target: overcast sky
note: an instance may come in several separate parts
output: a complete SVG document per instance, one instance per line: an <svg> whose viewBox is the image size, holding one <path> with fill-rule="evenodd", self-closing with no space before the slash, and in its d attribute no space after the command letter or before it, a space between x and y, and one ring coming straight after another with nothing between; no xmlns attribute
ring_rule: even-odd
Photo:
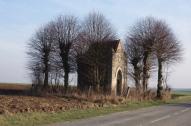
<svg viewBox="0 0 191 126"><path fill-rule="evenodd" d="M32 35L41 25L46 23L61 14L71 14L77 16L81 19L85 16L91 11L98 11L104 14L107 18L113 24L119 35L120 39L124 39L124 34L128 31L129 27L135 23L139 19L147 16L151 16L165 20L170 26L173 30L176 35L183 45L184 49L184 60L179 64L173 67L172 72L169 79L169 83L171 87L182 88L191 88L191 74L188 72L191 71L191 0L0 0L0 67L0 82L9 82L26 83L30 83L30 79L26 68L27 62L26 50L27 51L26 45Z"/></svg>

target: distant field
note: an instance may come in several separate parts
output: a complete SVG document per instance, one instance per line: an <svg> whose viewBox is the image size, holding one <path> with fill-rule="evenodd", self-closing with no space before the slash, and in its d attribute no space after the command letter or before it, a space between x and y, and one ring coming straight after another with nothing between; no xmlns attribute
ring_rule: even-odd
<svg viewBox="0 0 191 126"><path fill-rule="evenodd" d="M29 84L13 83L0 83L0 90L26 90L31 88L31 85Z"/></svg>
<svg viewBox="0 0 191 126"><path fill-rule="evenodd" d="M187 95L191 95L191 89L174 89L172 93L174 94Z"/></svg>
<svg viewBox="0 0 191 126"><path fill-rule="evenodd" d="M30 84L26 84L14 83L0 83L0 95L26 95L30 89L31 87L31 85Z"/></svg>

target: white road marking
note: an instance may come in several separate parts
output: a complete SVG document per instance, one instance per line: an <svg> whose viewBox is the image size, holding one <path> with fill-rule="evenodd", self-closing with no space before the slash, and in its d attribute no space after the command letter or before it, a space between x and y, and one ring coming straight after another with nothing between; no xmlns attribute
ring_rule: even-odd
<svg viewBox="0 0 191 126"><path fill-rule="evenodd" d="M167 116L164 116L155 120L154 120L150 122L151 124L156 122L172 117L169 115L165 115Z"/></svg>
<svg viewBox="0 0 191 126"><path fill-rule="evenodd" d="M135 118L126 118L122 120L117 120L113 121L100 125L101 126L105 126L115 124L120 124L127 121L134 119Z"/></svg>
<svg viewBox="0 0 191 126"><path fill-rule="evenodd" d="M138 116L128 118L124 118L119 120L112 120L108 122L106 122L99 126L104 126L119 124L124 123L131 120L137 119L143 117L157 114L157 113L161 111L152 111L154 112L149 113L151 112L147 113L144 113ZM169 118L174 115L178 115L179 114L187 111L191 109L190 108L186 108L186 109L181 110L178 112L173 113L172 115L167 115L159 118L150 122L151 124L165 119ZM138 125L140 126L143 124Z"/></svg>
<svg viewBox="0 0 191 126"><path fill-rule="evenodd" d="M182 113L190 110L190 108L185 108L187 109L181 110Z"/></svg>
<svg viewBox="0 0 191 126"><path fill-rule="evenodd" d="M155 120L151 121L151 123L153 123L166 119L171 117L171 116L172 115L167 115L165 116L164 116ZM187 109L180 110L180 112L176 112L172 114L173 115L178 115L179 114L190 110L190 108L185 108Z"/></svg>
<svg viewBox="0 0 191 126"><path fill-rule="evenodd" d="M172 115L177 115L181 113L178 112L176 112Z"/></svg>
<svg viewBox="0 0 191 126"><path fill-rule="evenodd" d="M148 113L144 113L138 116L127 118L126 118L119 120L115 120L105 123L99 126L105 126L115 124L120 124L125 122L128 121L136 119L147 116L151 115L155 115L157 113L161 111L154 111L156 112ZM141 123L141 125L142 125L142 124Z"/></svg>
<svg viewBox="0 0 191 126"><path fill-rule="evenodd" d="M144 116L142 117L147 116L154 115L162 111L152 111L154 112L142 113L144 114L140 115L141 117Z"/></svg>
<svg viewBox="0 0 191 126"><path fill-rule="evenodd" d="M175 116L185 112L190 110L190 108L186 108L186 109L181 110L178 112L173 113L172 115L176 115Z"/></svg>

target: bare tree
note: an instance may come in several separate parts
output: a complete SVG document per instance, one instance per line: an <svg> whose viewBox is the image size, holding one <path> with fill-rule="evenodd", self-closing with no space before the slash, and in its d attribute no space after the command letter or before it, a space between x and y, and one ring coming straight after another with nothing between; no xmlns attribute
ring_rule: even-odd
<svg viewBox="0 0 191 126"><path fill-rule="evenodd" d="M40 79L42 74L43 74L43 77L41 77L45 80L43 80L44 85L43 86L45 90L48 86L49 80L49 75L51 68L51 56L54 48L53 47L54 39L53 32L53 28L52 23L50 23L44 26L45 27L40 28L32 38L29 44L29 51L26 53L28 54L30 59L29 63L29 67L35 75L36 77Z"/></svg>
<svg viewBox="0 0 191 126"><path fill-rule="evenodd" d="M101 42L115 39L116 37L116 33L115 33L113 28L109 21L105 18L103 14L92 12L94 13L91 13L86 17L84 22L82 24L82 32L84 35L84 39L88 42L90 43L95 42Z"/></svg>
<svg viewBox="0 0 191 126"><path fill-rule="evenodd" d="M54 22L53 21L55 30L56 46L56 51L58 56L56 62L62 64L57 66L64 70L64 82L65 92L67 91L69 83L69 73L75 71L75 65L73 53L75 53L72 51L74 51L72 47L73 45L77 40L77 39L79 32L79 28L80 28L76 17L70 16L59 16Z"/></svg>
<svg viewBox="0 0 191 126"><path fill-rule="evenodd" d="M176 38L172 31L166 23L160 20L156 20L155 23L155 31L156 37L154 47L154 52L157 58L158 66L158 76L157 93L157 97L161 98L162 97L163 83L164 76L163 73L163 68L164 64L176 63L176 62L180 61L182 52L182 48L179 41Z"/></svg>
<svg viewBox="0 0 191 126"><path fill-rule="evenodd" d="M111 42L110 41L115 39L116 37L116 35L113 29L111 24L109 22L102 14L93 12L95 13L91 13L87 16L82 24L82 28L81 32L79 36L79 42L78 49L79 49L77 54L78 59L77 61L78 65L86 64L86 68L87 68L91 69L92 73L94 73L95 74L91 77L87 75L82 76L87 78L83 78L85 79L91 80L91 84L97 92L100 88L100 85L102 85L103 77L105 77L106 74L103 68L107 66L104 65L106 65L103 61L103 60L106 61L107 60L104 53L104 48L108 48L103 43ZM79 89L80 88L82 88L85 86L82 84L78 84ZM78 69L78 74L80 74L79 72L84 70L82 70ZM80 76L83 74L82 72ZM88 55L87 53L88 51Z"/></svg>
<svg viewBox="0 0 191 126"><path fill-rule="evenodd" d="M142 89L141 88L141 82L142 76L141 78L142 72L142 68L143 64L142 66L143 54L143 49L141 45L140 47L139 40L138 42L136 38L133 38L136 36L129 36L128 34L125 42L125 48L128 55L128 72L131 78L132 77L134 79L136 88L138 90Z"/></svg>
<svg viewBox="0 0 191 126"><path fill-rule="evenodd" d="M139 21L132 27L130 32L129 35L130 36L129 39L135 44L136 48L140 48L141 47L140 53L142 53L142 57L141 54L139 57L139 55L135 57L139 59L141 55L142 61L143 69L142 68L143 73L143 77L142 84L144 93L147 89L148 85L148 81L150 77L150 73L152 69L153 63L153 56L152 56L154 41L155 43L155 36L153 28L154 28L154 18L150 17L147 18L143 19ZM133 50L136 51L138 50Z"/></svg>
<svg viewBox="0 0 191 126"><path fill-rule="evenodd" d="M155 65L155 59L157 59L158 69L158 81L157 92L157 96L160 97L162 96L162 91L163 87L162 82L163 84L163 66L166 62L166 64L174 63L180 60L181 56L181 46L179 42L176 38L172 31L165 22L156 19L151 17L149 17L140 21L132 27L128 40L130 41L129 48L129 60L132 61L136 58L136 60L139 59L136 63L142 59L143 71L143 91L147 91L148 80L150 77L150 72ZM141 54L143 54L143 57L141 57ZM134 72L136 68L134 66ZM140 55L135 55L135 54L139 54Z"/></svg>

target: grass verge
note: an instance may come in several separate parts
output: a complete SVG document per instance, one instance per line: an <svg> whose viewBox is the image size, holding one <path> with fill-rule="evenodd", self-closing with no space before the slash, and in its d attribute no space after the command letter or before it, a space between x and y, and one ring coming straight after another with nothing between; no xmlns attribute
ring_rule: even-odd
<svg viewBox="0 0 191 126"><path fill-rule="evenodd" d="M0 126L36 126L40 125L53 123L58 122L71 121L76 119L80 119L92 117L101 115L105 115L111 113L124 111L133 110L140 108L154 106L165 104L169 104L186 102L191 101L191 96L189 95L183 95L181 94L180 96L176 94L172 100L168 101L152 101L134 102L130 102L126 104L116 106L112 106L106 107L83 110L71 110L63 112L55 113L49 113L37 112L20 114L10 115L1 115L0 118Z"/></svg>

